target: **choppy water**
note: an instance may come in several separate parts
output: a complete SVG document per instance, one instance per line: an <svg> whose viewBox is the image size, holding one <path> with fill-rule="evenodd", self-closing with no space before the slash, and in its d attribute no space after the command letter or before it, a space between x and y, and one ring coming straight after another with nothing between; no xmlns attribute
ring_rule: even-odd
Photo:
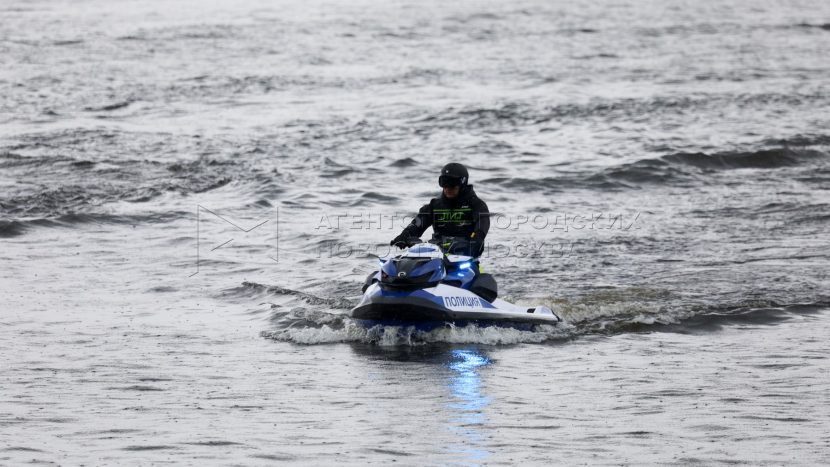
<svg viewBox="0 0 830 467"><path fill-rule="evenodd" d="M90 2L10 1L0 6L0 293L0 462L57 464L344 462L356 464L675 463L816 464L830 461L828 228L830 221L830 6L820 2L400 2ZM468 164L476 190L495 212L484 267L495 274L504 295L517 303L546 303L564 316L566 324L531 331L472 327L425 332L394 328L361 329L345 316L374 260L417 207L436 194L436 170L450 159Z"/></svg>

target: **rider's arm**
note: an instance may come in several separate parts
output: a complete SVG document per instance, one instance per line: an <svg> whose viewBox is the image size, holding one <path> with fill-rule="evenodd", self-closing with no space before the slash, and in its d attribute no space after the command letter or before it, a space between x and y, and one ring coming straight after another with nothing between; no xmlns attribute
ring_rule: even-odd
<svg viewBox="0 0 830 467"><path fill-rule="evenodd" d="M420 237L425 231L428 228L432 225L433 220L433 216L431 204L426 204L420 208L419 212L406 228L404 230L401 235L405 237Z"/></svg>
<svg viewBox="0 0 830 467"><path fill-rule="evenodd" d="M474 237L476 240L483 241L489 230L490 225L489 210L485 202L477 198L474 208L474 217L475 221L474 232Z"/></svg>

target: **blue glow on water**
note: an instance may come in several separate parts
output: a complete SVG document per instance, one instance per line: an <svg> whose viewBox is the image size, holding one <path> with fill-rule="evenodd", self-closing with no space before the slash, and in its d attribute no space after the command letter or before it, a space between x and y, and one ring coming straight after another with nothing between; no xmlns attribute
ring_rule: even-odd
<svg viewBox="0 0 830 467"><path fill-rule="evenodd" d="M488 365L490 361L487 357L480 354L474 350L452 350L452 356L456 361L450 364L449 367L454 371L465 374L472 371L480 367Z"/></svg>
<svg viewBox="0 0 830 467"><path fill-rule="evenodd" d="M449 383L453 401L447 406L456 413L450 431L460 436L464 442L462 446L457 446L456 451L466 456L470 462L477 463L486 459L491 454L483 448L484 440L479 428L487 421L484 411L490 402L490 398L484 395L481 390L481 378L479 373L480 369L490 364L490 359L475 350L465 349L455 349L451 353L453 360L448 365L453 374Z"/></svg>

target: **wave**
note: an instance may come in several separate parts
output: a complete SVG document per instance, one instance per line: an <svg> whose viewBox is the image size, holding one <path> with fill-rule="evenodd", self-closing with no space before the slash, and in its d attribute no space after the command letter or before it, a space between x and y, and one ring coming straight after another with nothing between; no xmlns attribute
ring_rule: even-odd
<svg viewBox="0 0 830 467"><path fill-rule="evenodd" d="M826 154L812 150L781 148L769 149L752 152L738 152L718 153L710 155L703 153L681 153L665 156L661 159L666 162L700 168L717 170L724 169L749 168L778 168L796 165L819 158L826 157Z"/></svg>
<svg viewBox="0 0 830 467"><path fill-rule="evenodd" d="M198 25L185 25L172 27L142 28L132 34L118 37L117 40L128 41L145 41L161 43L174 43L181 40L218 40L236 38L240 31L232 25L220 24L200 24Z"/></svg>
<svg viewBox="0 0 830 467"><path fill-rule="evenodd" d="M689 186L708 183L712 175L722 171L737 169L775 169L808 164L828 159L827 153L809 149L797 149L786 147L746 152L694 153L676 153L654 158L650 158L603 169L597 172L573 172L560 175L536 178L510 177L492 177L482 180L482 184L490 186L495 185L510 191L551 193L571 189L635 189L650 185ZM823 172L819 169L810 172L812 177L816 177Z"/></svg>
<svg viewBox="0 0 830 467"><path fill-rule="evenodd" d="M456 326L448 325L430 330L422 330L412 326L384 326L364 327L349 319L340 328L327 325L319 327L304 327L300 326L274 331L262 331L261 336L270 339L307 345L338 343L346 342L372 344L382 346L413 346L442 343L460 344L465 343L475 343L487 345L509 345L523 343L539 343L556 339L566 339L570 335L561 327L543 326L531 331L503 327L470 325L464 326Z"/></svg>
<svg viewBox="0 0 830 467"><path fill-rule="evenodd" d="M394 161L389 164L390 167L403 168L413 167L418 165L418 161L408 157L398 159Z"/></svg>
<svg viewBox="0 0 830 467"><path fill-rule="evenodd" d="M481 21L488 22L494 21L498 21L503 19L507 16L503 16L492 13L472 13L474 14L461 15L457 15L446 17L445 20L449 22L455 22L463 24L467 24L472 22Z"/></svg>
<svg viewBox="0 0 830 467"><path fill-rule="evenodd" d="M787 219L787 223L800 223L816 221L830 216L830 204L826 203L782 202L772 202L759 205L716 207L702 207L689 211L690 214L704 218L739 218L756 219L762 217L773 218L769 216L782 216Z"/></svg>
<svg viewBox="0 0 830 467"><path fill-rule="evenodd" d="M805 23L800 23L795 26L799 28L814 29L819 29L827 31L830 31L830 23L817 24Z"/></svg>
<svg viewBox="0 0 830 467"><path fill-rule="evenodd" d="M351 319L343 313L329 313L296 309L279 318L282 324L278 329L260 332L262 337L296 344L311 345L351 342L384 346L416 346L442 343L457 344L510 345L522 343L554 343L594 334L610 335L637 332L671 332L688 334L715 332L732 325L748 324L761 325L777 325L800 315L827 312L830 301L805 304L784 305L773 302L760 301L742 306L705 307L672 312L653 313L642 311L635 313L620 313L618 309L610 312L608 307L595 309L595 318L569 321L555 325L540 325L528 330L502 326L472 325L456 326L449 323L427 330L414 326L390 326L378 325L367 327Z"/></svg>
<svg viewBox="0 0 830 467"><path fill-rule="evenodd" d="M773 301L760 301L750 306L728 306L716 307L697 312L692 311L667 317L653 317L643 316L617 323L602 330L606 333L641 332L671 332L685 334L704 334L718 331L728 326L741 325L765 325L772 326L780 324L799 316L807 314L817 314L826 312L830 306L830 302L824 301L815 303L786 305L777 303Z"/></svg>
<svg viewBox="0 0 830 467"><path fill-rule="evenodd" d="M188 217L193 217L194 213L179 211L167 211L156 213L124 215L120 214L98 213L70 213L50 218L40 218L24 220L0 220L0 238L11 238L23 235L30 229L38 227L49 228L71 228L76 225L87 224L112 225L124 225L157 224L164 223Z"/></svg>
<svg viewBox="0 0 830 467"><path fill-rule="evenodd" d="M389 204L399 200L399 198L395 196L387 195L375 192L367 192L361 195L361 201L353 205L361 206L367 204L366 202L376 202L384 204Z"/></svg>
<svg viewBox="0 0 830 467"><path fill-rule="evenodd" d="M662 159L645 159L617 167L609 168L588 177L583 181L588 185L603 188L637 188L647 184L665 185L670 184L684 184L694 178L691 174L679 167L674 166L667 161Z"/></svg>
<svg viewBox="0 0 830 467"><path fill-rule="evenodd" d="M764 140L763 143L765 146L788 147L792 146L801 147L830 146L830 135L812 134L800 134L785 138L769 138Z"/></svg>
<svg viewBox="0 0 830 467"><path fill-rule="evenodd" d="M504 327L471 325L463 326L445 325L430 329L424 329L413 326L381 326L366 327L347 316L347 310L356 305L355 301L340 297L325 297L277 286L271 286L245 281L241 286L227 291L223 294L241 300L268 300L268 296L293 299L282 305L271 304L272 310L268 320L275 329L260 333L265 338L307 345L348 342L395 346L401 345L414 346L432 343L479 343L492 345L528 342L539 342L570 336L569 325L552 326L542 325L530 330L523 330Z"/></svg>
<svg viewBox="0 0 830 467"><path fill-rule="evenodd" d="M66 40L60 40L52 42L52 45L57 46L62 46L77 45L82 44L85 42L83 40L77 39L68 39Z"/></svg>
<svg viewBox="0 0 830 467"><path fill-rule="evenodd" d="M564 319L556 325L541 325L530 328L478 324L454 325L447 323L430 328L411 326L367 326L350 318L347 312L356 302L341 298L328 298L289 289L246 282L232 292L239 298L244 297L262 299L268 295L287 296L297 299L283 305L273 305L269 319L272 329L260 333L266 338L306 345L349 342L389 346L414 346L438 343L475 343L489 345L507 345L521 343L548 343L595 334L616 334L634 332L671 332L688 333L711 332L733 324L756 324L775 325L801 314L823 312L830 309L830 297L819 296L806 303L782 303L772 299L748 299L732 303L709 304L705 303L690 303L671 291L638 287L610 290L599 290L583 297L570 300L560 298L541 301Z"/></svg>
<svg viewBox="0 0 830 467"><path fill-rule="evenodd" d="M128 101L118 102L111 104L105 105L98 107L85 107L84 110L89 111L112 111L122 109L127 107L134 102L129 100Z"/></svg>
<svg viewBox="0 0 830 467"><path fill-rule="evenodd" d="M827 153L806 149L776 148L747 152L726 152L710 154L702 153L677 153L651 159L645 159L605 170L588 178L588 182L601 183L623 187L636 187L646 184L659 184L687 185L696 182L706 182L706 174L733 169L775 169L799 165L827 158Z"/></svg>
<svg viewBox="0 0 830 467"><path fill-rule="evenodd" d="M0 220L0 238L12 238L18 236L23 235L27 229L24 223L18 221L6 220Z"/></svg>
<svg viewBox="0 0 830 467"><path fill-rule="evenodd" d="M514 191L531 192L555 192L570 187L578 187L580 181L563 177L542 177L537 179L518 177L492 177L482 180L480 183L485 186L497 185L508 190Z"/></svg>
<svg viewBox="0 0 830 467"><path fill-rule="evenodd" d="M181 142L166 134L138 134L99 130L68 130L51 133L19 136L16 143L0 149L0 169L21 182L9 186L0 193L0 215L12 221L46 219L56 220L63 216L108 214L107 205L117 202L145 203L168 193L177 193L183 196L215 190L235 181L242 181L257 187L257 194L267 197L281 191L282 174L256 161L256 156L265 152L259 147L235 147L235 152L220 157L221 152L210 147L214 143L195 140ZM132 158L119 159L112 156L124 151L158 157L173 150L187 150L186 143L203 153L190 161L163 162L158 160ZM8 234L20 235L21 230L9 223L3 228Z"/></svg>
<svg viewBox="0 0 830 467"><path fill-rule="evenodd" d="M271 295L278 296L290 296L298 299L309 305L323 305L335 309L348 309L355 305L353 301L340 297L330 298L317 296L312 294L288 288L272 285L266 285L247 281L242 283L240 287L235 288L225 291L226 296L230 295L239 298L251 298L254 296L261 298Z"/></svg>
<svg viewBox="0 0 830 467"><path fill-rule="evenodd" d="M82 161L65 164L56 159L54 165L41 160L38 165L49 166L50 178L61 182L50 182L45 189L38 185L20 187L0 199L0 213L14 218L53 218L73 214L93 213L104 205L118 201L138 203L149 201L167 192L176 192L184 194L205 192L224 186L234 179L233 175L213 168L208 160L189 163L187 171L179 172L173 167L147 161L130 161L113 163L117 168L96 169L94 163ZM40 177L47 178L43 173Z"/></svg>
<svg viewBox="0 0 830 467"><path fill-rule="evenodd" d="M704 115L727 108L740 109L744 111L768 108L773 105L785 108L796 108L803 105L818 106L828 101L828 96L820 94L758 93L759 94L713 95L686 97L660 96L647 99L628 98L616 99L595 99L585 103L566 103L555 105L542 106L532 102L517 101L489 107L471 106L451 107L412 119L409 123L421 132L430 129L442 129L455 130L459 128L476 129L488 129L497 133L516 128L537 125L543 130L553 123L581 122L586 120L617 121L629 121L641 118L653 119L663 115L674 119L679 112Z"/></svg>

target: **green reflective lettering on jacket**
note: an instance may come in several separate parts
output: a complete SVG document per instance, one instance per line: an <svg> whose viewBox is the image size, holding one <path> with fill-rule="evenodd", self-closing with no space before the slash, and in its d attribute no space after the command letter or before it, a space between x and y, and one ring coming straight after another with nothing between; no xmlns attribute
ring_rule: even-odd
<svg viewBox="0 0 830 467"><path fill-rule="evenodd" d="M456 209L433 209L433 221L436 223L444 223L463 224L472 222L472 218L471 214L472 210L471 208L460 208Z"/></svg>

